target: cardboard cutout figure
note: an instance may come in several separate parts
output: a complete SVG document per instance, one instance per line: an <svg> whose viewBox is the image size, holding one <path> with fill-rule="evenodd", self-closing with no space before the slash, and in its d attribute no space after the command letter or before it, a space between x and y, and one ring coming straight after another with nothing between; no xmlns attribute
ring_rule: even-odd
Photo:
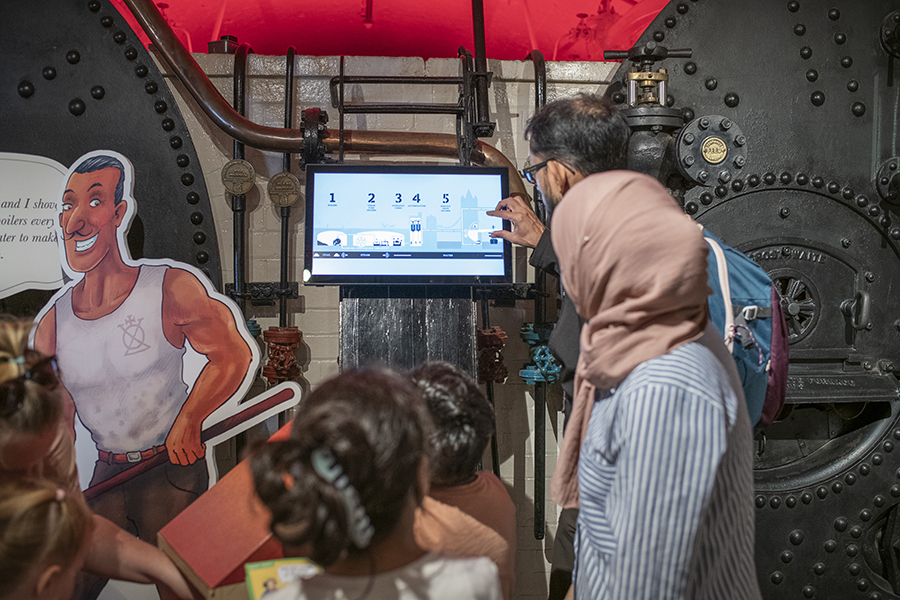
<svg viewBox="0 0 900 600"><path fill-rule="evenodd" d="M214 421L237 411L237 404L246 393L259 363L259 352L236 305L215 291L208 280L194 267L168 259L132 260L124 237L136 211L132 164L121 154L104 150L85 154L69 169L61 192L57 231L63 268L72 280L55 294L38 316L32 342L35 348L46 355L56 355L75 411L96 445L98 454L91 480L92 487L162 453L168 459L94 498L90 504L95 511L154 545L157 531L209 487L201 426L215 411ZM194 366L184 364L185 353L198 357L200 362ZM192 371L199 373L192 385L183 375Z"/></svg>

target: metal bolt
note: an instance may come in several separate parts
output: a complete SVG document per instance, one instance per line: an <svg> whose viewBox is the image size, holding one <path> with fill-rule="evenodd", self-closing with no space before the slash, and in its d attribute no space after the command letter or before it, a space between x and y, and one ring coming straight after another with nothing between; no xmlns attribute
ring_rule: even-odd
<svg viewBox="0 0 900 600"><path fill-rule="evenodd" d="M26 80L21 82L18 86L17 90L19 95L23 98L29 98L34 94L35 88L31 82Z"/></svg>
<svg viewBox="0 0 900 600"><path fill-rule="evenodd" d="M870 361L864 361L862 367L866 370L872 370L873 366L872 362Z"/></svg>
<svg viewBox="0 0 900 600"><path fill-rule="evenodd" d="M782 218L787 218L790 214L790 210L786 207L782 207L779 213Z"/></svg>
<svg viewBox="0 0 900 600"><path fill-rule="evenodd" d="M710 174L706 171L701 171L697 174L697 178L700 182L705 183L708 179Z"/></svg>
<svg viewBox="0 0 900 600"><path fill-rule="evenodd" d="M791 251L790 247L786 246L782 247L781 252L782 256L786 257L790 255Z"/></svg>
<svg viewBox="0 0 900 600"><path fill-rule="evenodd" d="M68 106L70 113L76 116L79 116L85 112L86 107L84 101L79 98L75 98L69 102Z"/></svg>
<svg viewBox="0 0 900 600"><path fill-rule="evenodd" d="M684 143L688 145L692 144L695 140L695 136L693 134L689 133L685 135L683 139Z"/></svg>
<svg viewBox="0 0 900 600"><path fill-rule="evenodd" d="M851 240L847 238L842 238L841 240L841 244L843 248L849 248L851 244Z"/></svg>
<svg viewBox="0 0 900 600"><path fill-rule="evenodd" d="M699 128L704 130L709 128L710 124L710 122L708 118L704 117L700 119L699 124Z"/></svg>
<svg viewBox="0 0 900 600"><path fill-rule="evenodd" d="M872 322L868 322L866 326L867 331L868 330L872 330L873 328L874 327Z"/></svg>
<svg viewBox="0 0 900 600"><path fill-rule="evenodd" d="M686 167L690 167L695 163L695 159L692 155L688 155L683 158L683 162Z"/></svg>
<svg viewBox="0 0 900 600"><path fill-rule="evenodd" d="M870 272L865 272L865 277L866 281L870 282L870 283L874 281L875 277L874 273Z"/></svg>
<svg viewBox="0 0 900 600"><path fill-rule="evenodd" d="M894 368L894 364L889 360L884 359L879 362L879 367L881 371L886 372L893 372Z"/></svg>
<svg viewBox="0 0 900 600"><path fill-rule="evenodd" d="M731 180L731 176L730 172L726 171L721 171L718 176L719 181L723 183L727 183Z"/></svg>
<svg viewBox="0 0 900 600"><path fill-rule="evenodd" d="M729 119L725 118L723 118L720 123L720 126L722 130L727 130L731 128L732 124L732 123Z"/></svg>
<svg viewBox="0 0 900 600"><path fill-rule="evenodd" d="M741 135L738 135L735 139L735 144L740 147L746 144L746 140L745 136Z"/></svg>

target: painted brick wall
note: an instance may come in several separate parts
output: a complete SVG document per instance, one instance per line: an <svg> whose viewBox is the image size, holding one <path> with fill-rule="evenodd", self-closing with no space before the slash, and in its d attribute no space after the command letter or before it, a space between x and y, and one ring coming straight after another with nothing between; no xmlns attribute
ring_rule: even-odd
<svg viewBox="0 0 900 600"><path fill-rule="evenodd" d="M517 337L520 324L534 320L531 302L520 302L513 308L491 308L491 324L501 326L510 337L504 355L511 374L506 384L494 387L502 476L517 507L518 541L516 598L546 598L549 567L558 508L546 499L544 540L534 539L534 390L523 383L516 373L528 359L528 347ZM338 373L339 306L336 287L300 287L300 299L289 302L289 323L303 331L303 345L297 356L303 365L303 385L307 389ZM516 165L523 165L528 154L523 132L534 105L533 66L527 61L490 61L488 67L494 74L491 95L491 118L498 124L494 138L482 140L498 148ZM190 127L209 190L224 268L223 281L232 281L232 214L220 177L221 168L232 156L232 140L210 123L192 98L186 97L183 88L169 76L169 84L179 95L179 105ZM265 191L268 179L282 170L282 155L247 148L246 157L257 169L257 186L247 195L247 214L249 257L247 281L279 281L280 223L279 210L268 201ZM283 127L285 57L251 55L248 62L248 117L258 124ZM328 83L339 71L339 57L300 57L295 57L295 123L300 121L300 111L310 106L325 109L330 116L329 128L337 128L337 110L330 106ZM547 63L549 101L584 91L602 93L616 67L614 63L557 63ZM405 75L458 76L458 60L448 59L346 57L346 75ZM423 102L456 103L457 92L454 86L351 86L346 87L346 101ZM344 127L357 130L456 133L452 116L348 115ZM226 99L232 99L232 55L198 55L194 56ZM558 432L562 422L560 391L551 389L546 430L547 489L556 460ZM294 209L290 221L291 280L299 282L302 269L303 227L302 209ZM277 323L277 307L251 307L250 311L264 329ZM525 251L517 250L515 273L518 281L534 280ZM346 162L375 159L346 155ZM381 157L377 160L406 160L402 157ZM294 173L303 179L294 162ZM488 453L484 464L491 465Z"/></svg>

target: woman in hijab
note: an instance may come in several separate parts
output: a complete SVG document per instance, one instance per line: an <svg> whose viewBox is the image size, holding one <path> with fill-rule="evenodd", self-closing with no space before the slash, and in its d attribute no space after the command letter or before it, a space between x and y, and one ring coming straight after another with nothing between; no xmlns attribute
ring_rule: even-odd
<svg viewBox="0 0 900 600"><path fill-rule="evenodd" d="M713 327L707 328L707 248L700 231L655 179L629 171L611 171L586 176L569 188L553 212L552 240L559 262L563 285L585 323L581 332L573 408L552 483L552 496L562 507L580 506L576 535L575 596L580 599L677 599L760 599L754 562L751 428L734 364Z"/></svg>

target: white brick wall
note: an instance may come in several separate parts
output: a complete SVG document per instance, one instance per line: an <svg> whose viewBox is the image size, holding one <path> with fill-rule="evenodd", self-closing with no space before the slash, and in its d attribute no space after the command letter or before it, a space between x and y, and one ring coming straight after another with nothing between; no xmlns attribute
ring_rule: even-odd
<svg viewBox="0 0 900 600"><path fill-rule="evenodd" d="M516 598L546 598L549 565L558 510L549 499L545 502L545 540L534 540L534 416L533 389L523 384L517 372L528 359L528 347L517 337L520 324L534 320L531 302L519 302L515 308L492 308L490 324L501 326L510 337L504 355L510 374L507 384L494 387L502 475L517 508L518 541ZM303 346L298 353L305 382L310 388L338 373L338 295L335 287L300 287L300 300L288 302L289 322L303 331ZM534 107L533 66L529 61L490 61L488 67L494 74L491 90L491 118L498 123L494 138L484 141L498 148L516 165L524 164L528 149L522 133ZM169 76L170 87L177 91L180 108L188 123L209 190L221 254L224 281L232 281L232 218L229 201L220 182L220 170L232 156L232 140L212 125L191 98L185 98L183 88ZM267 199L265 188L268 178L281 171L282 155L247 148L246 156L258 173L256 188L248 194L247 215L249 258L248 281L279 281L280 226L279 211ZM248 62L248 117L258 124L283 127L285 57L251 56ZM295 58L295 123L300 121L300 111L308 107L320 107L329 113L329 128L337 129L337 110L330 106L328 81L339 72L339 58L299 56ZM617 65L611 63L547 63L548 101L583 91L602 93ZM459 61L452 59L346 57L345 74L458 76ZM458 95L454 86L407 85L394 87L366 85L346 87L346 101L421 102L455 103ZM448 116L350 115L344 120L346 129L455 133L454 119ZM226 99L232 100L232 55L198 55L194 56ZM547 419L546 489L556 461L557 439L563 416L554 409L561 405L558 392L551 392L547 403L552 407ZM302 201L292 212L290 223L292 263L288 274L293 281L301 281L303 244ZM277 306L248 309L264 329L277 323ZM525 252L517 252L516 276L520 280L533 277ZM360 159L347 155L347 163ZM487 452L484 465L491 465Z"/></svg>

